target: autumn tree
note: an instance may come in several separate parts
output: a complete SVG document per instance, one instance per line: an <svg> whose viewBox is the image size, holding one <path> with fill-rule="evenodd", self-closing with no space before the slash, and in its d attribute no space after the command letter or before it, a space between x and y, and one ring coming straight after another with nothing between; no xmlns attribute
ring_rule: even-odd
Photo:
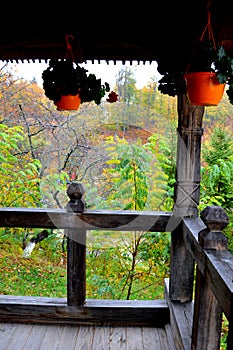
<svg viewBox="0 0 233 350"><path fill-rule="evenodd" d="M135 296L142 298L145 291L154 297L159 297L160 293L155 287L155 285L160 286L168 270L169 248L169 234L163 233L134 231L127 234L126 232L118 233L117 241L112 248L109 236L107 245L105 237L105 245L101 244L101 249L97 257L95 254L96 250L96 244L92 245L91 252L89 256L92 274L89 277L88 283L93 291L94 278L96 283L98 274L96 269L103 265L99 272L99 276L97 285L100 285L105 296L111 296L111 298L122 298L129 299ZM109 155L104 171L110 190L104 201L104 207L127 210L152 210L152 204L157 205L164 190L159 189L160 181L156 191L156 177L159 173L155 171L156 164L153 161L153 154L139 143L135 144L129 144L126 140L122 140L117 137L111 137L107 139L107 148ZM157 199L157 204L153 202L152 197ZM163 178L160 171L160 180ZM153 196L157 192L157 197ZM112 275L114 271L114 280ZM100 292L99 288L96 292Z"/></svg>
<svg viewBox="0 0 233 350"><path fill-rule="evenodd" d="M0 171L0 183L1 187L0 202L1 207L36 207L41 206L41 198L39 188L39 178L38 176L41 165L37 159L33 159L30 155L24 152L25 135L22 127L16 126L10 128L0 123L0 142L1 146L0 153L0 160L1 164Z"/></svg>

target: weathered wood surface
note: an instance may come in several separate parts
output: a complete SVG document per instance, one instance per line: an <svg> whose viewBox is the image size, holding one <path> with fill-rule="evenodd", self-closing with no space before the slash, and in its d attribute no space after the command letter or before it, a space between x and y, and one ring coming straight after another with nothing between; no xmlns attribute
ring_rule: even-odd
<svg viewBox="0 0 233 350"><path fill-rule="evenodd" d="M207 250L202 249L198 241L198 234L206 227L200 218L183 218L183 226L187 249L188 249L190 253L197 263L200 271L210 283L212 291L217 299L220 306L223 311L229 320L233 309L233 282L232 284L233 276L233 255L229 251L223 250L218 251L209 249Z"/></svg>
<svg viewBox="0 0 233 350"><path fill-rule="evenodd" d="M70 306L74 306L83 305L85 301L86 297L86 230L78 232L74 230L68 230L67 245L67 304ZM74 238L73 240L73 236L81 238L78 242Z"/></svg>
<svg viewBox="0 0 233 350"><path fill-rule="evenodd" d="M51 325L41 325L9 323L0 323L0 350L65 350L118 350L176 350L167 335L167 328L139 327L133 327L121 326L117 327L111 326L101 327L97 326Z"/></svg>
<svg viewBox="0 0 233 350"><path fill-rule="evenodd" d="M178 133L177 144L176 181L174 194L175 200L173 212L174 215L181 224L183 217L198 217L198 208L200 193L200 156L202 131L202 121L204 110L203 106L192 106L185 95L180 95L178 98L178 122L177 135ZM181 225L171 229L172 232L171 237L170 272L170 287L169 291L171 300L183 302L188 302L192 300L193 290L194 261L185 246L183 236L182 227Z"/></svg>
<svg viewBox="0 0 233 350"><path fill-rule="evenodd" d="M177 301L173 302L170 298L169 294L169 283L168 279L165 279L165 298L169 307L170 313L170 325L172 330L173 338L176 348L180 350L190 350L191 348L192 327L193 321L193 301L189 302L184 302L184 303Z"/></svg>
<svg viewBox="0 0 233 350"><path fill-rule="evenodd" d="M194 260L193 258L187 249L185 243L185 239L183 235L183 228L181 223L176 229L172 231L171 236L170 261L171 259L170 270L170 286L169 291L171 300L173 301L186 302L191 302L193 295L194 269Z"/></svg>
<svg viewBox="0 0 233 350"><path fill-rule="evenodd" d="M151 231L166 232L168 223L172 215L172 213L156 211L142 211L112 210L87 210L83 213L69 213L64 209L48 209L26 208L0 208L0 227L50 228L72 229L103 230L108 229L123 231L130 231L134 230L143 231Z"/></svg>
<svg viewBox="0 0 233 350"><path fill-rule="evenodd" d="M67 302L68 306L77 306L85 304L86 294L86 230L81 230L69 229L67 233ZM68 203L66 208L67 212L83 213L85 208L85 202L81 199L84 193L84 189L81 183L71 183L67 189L67 193L70 199Z"/></svg>
<svg viewBox="0 0 233 350"><path fill-rule="evenodd" d="M146 301L147 305L142 301L126 301L127 304L122 301L89 301L81 306L73 306L67 305L67 300L62 299L23 297L13 297L1 296L0 301L0 322L13 322L29 324L39 323L55 325L65 325L105 326L164 327L169 323L169 308L165 301ZM85 238L85 230L112 230L131 231L135 230L167 232L174 223L174 217L171 213L157 212L111 211L91 211L83 213L68 213L64 210L55 210L11 208L1 208L0 213L0 227L29 227L52 228L68 228L68 237L78 242ZM185 253L178 265L180 266L179 275L187 269L186 262L187 257L197 262L200 272L208 282L219 305L230 322L229 334L232 334L233 286L232 280L233 272L233 257L227 250L203 249L198 241L200 232L207 228L201 219L193 217L185 217L179 229L181 233L173 229L173 234L178 233L179 237L177 247L180 246ZM169 302L171 315L172 327L178 329L177 334L180 332L179 327L174 327L175 314L183 312L187 320L187 308L183 308L189 304L182 298L183 303ZM177 291L187 290L187 286L193 283L182 284L180 277ZM184 339L189 340L187 328L184 333ZM173 273L173 283L176 282L176 273ZM232 342L229 337L228 345L231 349ZM189 270L188 276L192 277ZM214 232L213 237L217 239Z"/></svg>
<svg viewBox="0 0 233 350"><path fill-rule="evenodd" d="M100 325L114 325L147 326L164 327L169 321L169 310L165 300L142 300L138 301L134 300L100 300L88 299L84 306L67 306L67 299L59 298L29 297L0 296L0 322L11 322L65 324Z"/></svg>
<svg viewBox="0 0 233 350"><path fill-rule="evenodd" d="M202 125L202 121L204 113L204 106L195 106L191 105L186 95L180 95L178 98L178 107L177 150L176 173L175 198L174 209L175 216L183 218L184 217L198 217L198 207L200 196L200 170L201 140L203 132Z"/></svg>
<svg viewBox="0 0 233 350"><path fill-rule="evenodd" d="M220 347L221 332L222 320L222 311L217 300L214 295L210 286L207 279L201 274L199 269L197 267L196 276L195 300L194 307L193 329L192 336L192 350L205 349L214 349L218 350Z"/></svg>
<svg viewBox="0 0 233 350"><path fill-rule="evenodd" d="M167 323L165 326L165 330L166 332L168 345L170 350L178 350L175 344L174 338L173 335L173 331L171 327L171 323Z"/></svg>
<svg viewBox="0 0 233 350"><path fill-rule="evenodd" d="M205 274L201 272L197 265L196 274L195 295L192 340L192 350L205 349L220 349L222 318L222 311L219 303L213 292L210 281ZM208 206L201 213L201 217L207 228L201 231L198 236L199 244L204 250L227 251L228 246L226 237L222 234L222 229L226 227L228 223L228 218L225 212L222 208L215 206Z"/></svg>

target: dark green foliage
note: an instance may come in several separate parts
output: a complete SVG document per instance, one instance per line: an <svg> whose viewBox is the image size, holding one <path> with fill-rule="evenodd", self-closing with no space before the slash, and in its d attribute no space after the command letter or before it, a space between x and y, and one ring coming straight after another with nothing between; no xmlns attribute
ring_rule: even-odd
<svg viewBox="0 0 233 350"><path fill-rule="evenodd" d="M170 73L166 72L162 78L158 81L158 89L161 93L166 94L167 94L174 97L178 95L185 94L186 92L186 83L184 77L184 73L176 72L172 72Z"/></svg>
<svg viewBox="0 0 233 350"><path fill-rule="evenodd" d="M168 276L169 270L169 255L170 233L144 232L118 232L116 239L114 233L106 236L104 232L105 237L103 245L103 237L99 239L99 243L92 244L87 258L87 264L89 267L87 273L87 286L89 298L97 298L99 297L113 299L163 299L163 280Z"/></svg>
<svg viewBox="0 0 233 350"><path fill-rule="evenodd" d="M44 92L47 97L55 102L59 101L61 99L61 95L75 95L79 94L81 99L81 103L94 101L99 106L102 97L104 97L105 93L110 91L110 87L108 83L101 84L101 79L96 79L96 76L93 74L87 74L87 70L75 63L70 59L62 60L54 59L49 60L49 66L43 71L42 75Z"/></svg>
<svg viewBox="0 0 233 350"><path fill-rule="evenodd" d="M225 210L230 219L230 223L224 231L229 239L229 250L233 253L232 224L233 217L232 213L233 193L233 148L232 133L222 126L216 126L213 130L211 137L210 144L204 144L202 154L203 159L201 172L200 197L200 208L201 210L208 205L219 205Z"/></svg>
<svg viewBox="0 0 233 350"><path fill-rule="evenodd" d="M151 150L155 154L160 167L166 176L166 194L163 200L163 209L171 211L174 203L174 186L176 181L175 177L176 173L176 148L177 136L175 133L175 125L171 124L171 129L168 137L162 136L156 133L152 135L148 138L148 142L145 145L146 148Z"/></svg>
<svg viewBox="0 0 233 350"><path fill-rule="evenodd" d="M158 81L158 89L161 93L170 95L171 96L186 94L186 90L185 73L198 72L216 72L218 80L222 84L227 83L229 87L226 92L229 98L230 103L233 104L233 59L227 55L225 49L221 46L215 46L211 41L205 42L206 41L201 41L197 43L187 68L186 72L165 72L164 76Z"/></svg>
<svg viewBox="0 0 233 350"><path fill-rule="evenodd" d="M115 198L125 198L128 203L124 207L125 210L131 209L136 210L142 210L144 209L148 194L148 187L147 174L149 170L149 165L151 160L151 156L141 147L137 145L132 144L130 145L123 145L117 146L117 150L119 159L119 163L115 170L120 172L119 181L115 184L115 188L118 189L115 193Z"/></svg>
<svg viewBox="0 0 233 350"><path fill-rule="evenodd" d="M222 127L214 127L209 146L204 146L202 151L203 165L202 169L201 196L203 202L207 198L214 204L221 205L224 209L228 209L232 208L233 196L233 148L232 137L231 133Z"/></svg>

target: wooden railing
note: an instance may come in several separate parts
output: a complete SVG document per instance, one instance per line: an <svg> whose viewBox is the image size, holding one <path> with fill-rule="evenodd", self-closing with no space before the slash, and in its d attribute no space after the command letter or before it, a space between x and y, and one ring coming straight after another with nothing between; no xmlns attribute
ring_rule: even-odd
<svg viewBox="0 0 233 350"><path fill-rule="evenodd" d="M227 349L233 349L233 255L228 251L227 240L221 230L228 225L228 218L222 207L212 206L206 208L201 213L200 218L191 218L187 217L183 218L182 222L172 233L171 256L171 273L168 290L170 307L172 327L179 349L220 349L221 330L222 320L222 313L224 313L228 321L228 328ZM183 317L183 322L180 326L178 321L180 316ZM192 307L189 307L193 298ZM180 314L175 318L175 314ZM186 320L186 328L185 324L184 319ZM195 285L195 292L193 289Z"/></svg>
<svg viewBox="0 0 233 350"><path fill-rule="evenodd" d="M165 300L94 300L86 299L86 230L136 231L149 231L164 232L172 213L158 212L117 211L105 210L87 210L82 213L76 213L72 211L82 208L76 201L69 203L68 210L56 209L0 208L0 227L12 227L54 229L65 229L67 236L67 298L28 297L0 296L0 322L9 321L28 323L63 323L104 325L108 324L152 326L165 326L169 321L169 310Z"/></svg>
<svg viewBox="0 0 233 350"><path fill-rule="evenodd" d="M98 324L115 321L121 324L126 323L124 318L127 312L130 321L136 324L157 325L162 319L164 323L170 320L177 349L219 349L221 333L222 312L229 322L227 350L233 349L233 257L227 249L227 240L221 231L228 223L228 218L221 207L207 207L201 214L200 218L191 217L175 218L172 213L152 211L148 212L98 210L86 210L80 213L73 212L77 203L73 203L67 210L15 208L0 208L0 227L48 228L67 229L68 240L67 263L68 278L67 283L67 305L64 300L47 298L31 299L10 298L6 296L0 297L0 321L11 320L27 322L58 322L87 323L98 322ZM170 279L165 281L165 291L166 305L160 301L150 301L146 303L138 301L137 305L130 301L127 305L118 300L108 315L106 311L111 302L103 301L101 311L97 311L101 304L96 303L88 304L86 300L86 278L85 274L86 250L86 230L92 230L149 231L166 232L171 228L171 258ZM123 316L122 307L127 311Z"/></svg>
<svg viewBox="0 0 233 350"><path fill-rule="evenodd" d="M84 304L86 297L85 293L86 289L85 285L86 281L85 274L86 246L86 230L136 231L146 231L165 232L165 230L171 214L162 212L141 212L131 211L89 210L83 213L76 213L58 209L57 210L17 208L0 208L0 227L14 227L58 229L67 229L67 268L68 272L67 289L67 302L69 306L82 305Z"/></svg>

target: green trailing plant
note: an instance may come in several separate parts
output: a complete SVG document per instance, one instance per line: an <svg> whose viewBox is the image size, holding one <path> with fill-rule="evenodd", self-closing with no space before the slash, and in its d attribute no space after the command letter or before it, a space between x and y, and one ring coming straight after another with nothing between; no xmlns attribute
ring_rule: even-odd
<svg viewBox="0 0 233 350"><path fill-rule="evenodd" d="M228 96L230 104L233 104L233 59L228 56L223 46L219 46L215 47L212 42L205 43L200 41L197 45L196 49L192 56L186 72L166 72L164 76L158 81L158 89L161 93L166 94L170 96L176 96L186 94L186 87L185 74L188 70L189 73L194 72L216 72L220 84L226 84L230 87L225 91Z"/></svg>
<svg viewBox="0 0 233 350"><path fill-rule="evenodd" d="M101 80L96 78L95 74L90 73L83 67L82 67L68 58L63 60L57 59L51 59L49 62L49 66L44 70L42 74L43 84L43 88L46 96L55 103L59 101L62 95L75 95L79 94L81 101L81 103L94 101L98 105L100 104L102 97L104 97L105 93L110 91L110 85L106 82L102 85Z"/></svg>
<svg viewBox="0 0 233 350"><path fill-rule="evenodd" d="M186 85L185 74L197 72L215 72L218 80L220 84L228 84L229 88L226 92L229 98L230 103L233 104L233 59L228 56L223 46L215 43L210 17L211 17L209 5L207 7L208 20L200 39L195 46L185 71L181 72L168 72L157 82L159 83L158 90L162 93L172 96L187 94Z"/></svg>

